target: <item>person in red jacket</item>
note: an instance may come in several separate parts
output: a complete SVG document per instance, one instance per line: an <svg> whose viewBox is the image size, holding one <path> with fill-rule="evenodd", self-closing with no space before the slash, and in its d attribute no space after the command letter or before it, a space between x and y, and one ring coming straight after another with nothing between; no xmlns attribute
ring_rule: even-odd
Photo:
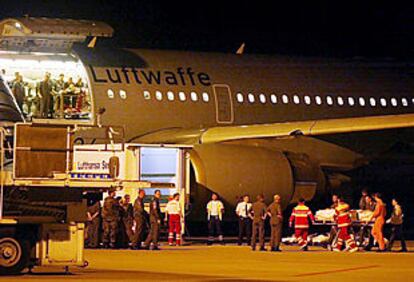
<svg viewBox="0 0 414 282"><path fill-rule="evenodd" d="M345 203L341 197L338 197L338 204L335 208L335 217L337 225L338 231L338 240L336 245L333 250L338 252L341 251L345 243L348 248L349 252L355 252L359 250L354 240L349 233L349 229L351 225L351 218L349 212L350 206L346 203Z"/></svg>
<svg viewBox="0 0 414 282"><path fill-rule="evenodd" d="M298 204L292 211L289 221L289 226L293 228L293 223L295 230L295 236L297 239L301 250L308 251L308 244L307 240L310 222L309 223L309 218L314 223L314 217L310 209L305 205L305 201L302 197L298 202Z"/></svg>

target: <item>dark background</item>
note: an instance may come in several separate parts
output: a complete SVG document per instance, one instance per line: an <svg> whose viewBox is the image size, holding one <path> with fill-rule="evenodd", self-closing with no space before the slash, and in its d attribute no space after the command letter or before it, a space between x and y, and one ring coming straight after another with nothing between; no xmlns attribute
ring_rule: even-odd
<svg viewBox="0 0 414 282"><path fill-rule="evenodd" d="M113 39L98 40L98 45L108 46L224 52L235 52L242 42L246 42L246 53L255 54L261 53L294 56L342 57L392 58L407 60L412 59L414 54L414 9L412 5L402 4L397 1L359 1L359 3L334 1L242 1L223 0L219 1L153 1L149 0L133 1L92 1L86 0L58 1L36 1L0 0L0 18L11 17L19 17L23 15L98 20L105 21L115 29L115 34ZM403 199L407 219L410 219L407 228L414 224L410 210L414 209L413 198L413 165L397 160L390 164L377 163L370 167L358 170L353 173L359 181L358 187L366 186L374 190L386 191L387 201L395 193ZM355 189L353 193L354 202L358 201L359 191ZM413 152L412 147L406 152Z"/></svg>

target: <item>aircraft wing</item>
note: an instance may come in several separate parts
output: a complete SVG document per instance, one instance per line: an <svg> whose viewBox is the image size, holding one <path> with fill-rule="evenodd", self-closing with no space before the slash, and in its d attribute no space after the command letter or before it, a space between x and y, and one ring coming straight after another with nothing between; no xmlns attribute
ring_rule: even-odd
<svg viewBox="0 0 414 282"><path fill-rule="evenodd" d="M197 144L216 143L230 141L249 139L286 137L293 135L316 136L331 134L357 132L401 128L414 127L414 114L402 114L400 115L392 115L346 118L331 119L277 123L248 125L230 126L219 126L206 129L197 130L175 129L169 129L139 137L140 142L159 142L170 143Z"/></svg>

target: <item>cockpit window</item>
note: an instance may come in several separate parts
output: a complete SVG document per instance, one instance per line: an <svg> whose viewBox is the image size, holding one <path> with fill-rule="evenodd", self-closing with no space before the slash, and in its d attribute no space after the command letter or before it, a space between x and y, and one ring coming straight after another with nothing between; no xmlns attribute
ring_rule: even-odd
<svg viewBox="0 0 414 282"><path fill-rule="evenodd" d="M92 113L92 105L90 89L87 80L86 72L81 62L75 56L68 54L36 53L19 53L8 51L0 51L0 64L4 78L8 85L21 111L27 120L36 119L53 119L90 120Z"/></svg>

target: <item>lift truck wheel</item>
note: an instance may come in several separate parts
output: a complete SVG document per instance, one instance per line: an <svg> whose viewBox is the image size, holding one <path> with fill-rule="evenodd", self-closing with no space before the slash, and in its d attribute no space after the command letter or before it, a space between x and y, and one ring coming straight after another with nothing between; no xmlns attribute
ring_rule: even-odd
<svg viewBox="0 0 414 282"><path fill-rule="evenodd" d="M29 259L29 244L27 241L21 240L11 237L2 237L0 240L0 275L8 275L19 274L23 269L27 267Z"/></svg>

